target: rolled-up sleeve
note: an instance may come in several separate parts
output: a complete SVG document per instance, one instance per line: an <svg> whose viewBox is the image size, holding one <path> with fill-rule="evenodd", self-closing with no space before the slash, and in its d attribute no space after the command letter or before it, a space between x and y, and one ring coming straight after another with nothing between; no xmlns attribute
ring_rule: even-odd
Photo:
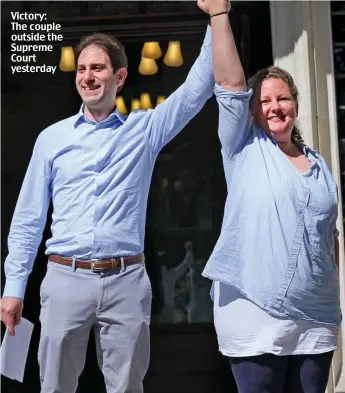
<svg viewBox="0 0 345 393"><path fill-rule="evenodd" d="M252 90L244 92L238 91L234 92L227 90L216 84L214 90L217 100L219 108L219 124L218 128L219 136L222 147L222 155L225 160L230 161L236 152L240 150L243 146L243 142L248 134L250 127L249 104L250 98L252 94Z"/></svg>

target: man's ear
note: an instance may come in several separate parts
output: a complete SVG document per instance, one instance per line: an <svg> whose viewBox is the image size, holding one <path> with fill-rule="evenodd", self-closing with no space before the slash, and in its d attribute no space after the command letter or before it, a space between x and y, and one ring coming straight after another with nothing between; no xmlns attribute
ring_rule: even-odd
<svg viewBox="0 0 345 393"><path fill-rule="evenodd" d="M128 72L126 68L122 67L115 73L117 74L116 81L117 87L119 88L123 86L128 75Z"/></svg>

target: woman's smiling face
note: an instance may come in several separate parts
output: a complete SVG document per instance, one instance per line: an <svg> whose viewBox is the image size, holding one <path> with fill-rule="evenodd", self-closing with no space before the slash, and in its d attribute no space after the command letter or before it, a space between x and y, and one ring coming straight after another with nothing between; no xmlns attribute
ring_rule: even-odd
<svg viewBox="0 0 345 393"><path fill-rule="evenodd" d="M291 135L298 113L298 105L292 95L288 85L283 80L276 78L270 78L264 80L257 88L252 107L252 113L254 122L260 126L269 136L274 138L278 142L285 142L291 140Z"/></svg>

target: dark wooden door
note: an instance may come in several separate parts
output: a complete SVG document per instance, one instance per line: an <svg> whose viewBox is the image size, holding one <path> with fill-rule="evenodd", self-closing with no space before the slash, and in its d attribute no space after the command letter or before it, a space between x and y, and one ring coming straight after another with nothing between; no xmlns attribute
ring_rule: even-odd
<svg viewBox="0 0 345 393"><path fill-rule="evenodd" d="M150 367L144 382L144 387L145 393L174 393L178 392L185 393L233 393L237 392L236 386L227 360L218 351L216 336L211 326L189 326L181 325L178 330L171 326L159 329L152 328L152 338L151 361Z"/></svg>

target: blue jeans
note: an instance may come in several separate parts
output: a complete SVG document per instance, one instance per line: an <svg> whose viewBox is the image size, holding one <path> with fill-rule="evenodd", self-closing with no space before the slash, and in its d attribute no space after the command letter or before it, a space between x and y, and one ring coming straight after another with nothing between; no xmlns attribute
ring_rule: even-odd
<svg viewBox="0 0 345 393"><path fill-rule="evenodd" d="M229 360L239 393L324 393L327 385L331 363L333 355L333 351L314 355L302 355L278 356L271 354L265 354L257 356L247 357L236 357L229 358Z"/></svg>

